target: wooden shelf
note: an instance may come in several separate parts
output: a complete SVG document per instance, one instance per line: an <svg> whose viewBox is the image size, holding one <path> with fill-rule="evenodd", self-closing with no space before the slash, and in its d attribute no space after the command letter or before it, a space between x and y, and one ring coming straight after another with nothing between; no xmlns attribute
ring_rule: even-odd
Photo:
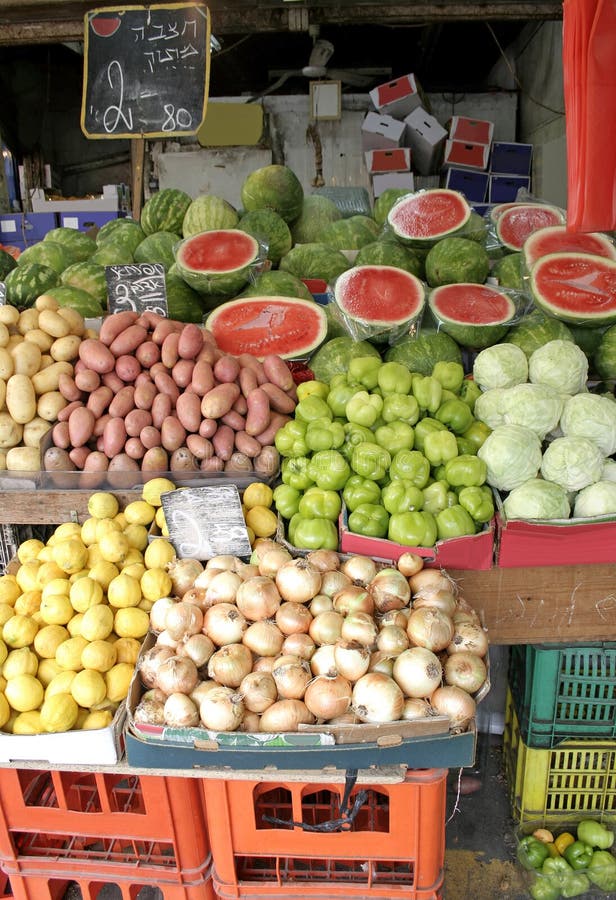
<svg viewBox="0 0 616 900"><path fill-rule="evenodd" d="M39 490L37 491L0 491L0 524L20 525L25 524L53 525L74 520L76 513L81 523L89 515L87 506L92 490ZM111 489L123 508L128 503L141 498L141 489L129 490Z"/></svg>

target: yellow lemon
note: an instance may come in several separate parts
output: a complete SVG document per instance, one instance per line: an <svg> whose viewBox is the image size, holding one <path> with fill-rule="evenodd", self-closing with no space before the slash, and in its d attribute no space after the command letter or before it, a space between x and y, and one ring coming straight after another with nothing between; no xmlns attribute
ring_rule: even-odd
<svg viewBox="0 0 616 900"><path fill-rule="evenodd" d="M38 667L38 659L35 653L28 647L23 647L9 652L4 662L2 669L2 674L5 679L10 679L22 674L36 674Z"/></svg>
<svg viewBox="0 0 616 900"><path fill-rule="evenodd" d="M32 710L20 713L14 719L13 724L12 733L20 735L32 735L41 733L43 730L41 723L40 714L40 710Z"/></svg>
<svg viewBox="0 0 616 900"><path fill-rule="evenodd" d="M122 571L127 567L136 564L143 564L143 553L136 548L132 547L131 546L125 558L120 567Z"/></svg>
<svg viewBox="0 0 616 900"><path fill-rule="evenodd" d="M88 498L88 511L91 516L98 519L103 519L107 518L112 519L119 512L119 503L116 497L112 494L108 492L95 492Z"/></svg>
<svg viewBox="0 0 616 900"><path fill-rule="evenodd" d="M109 586L113 579L119 575L119 570L113 563L103 560L99 561L101 562L95 564L90 570L89 577L99 583L103 589L103 591L107 591Z"/></svg>
<svg viewBox="0 0 616 900"><path fill-rule="evenodd" d="M172 591L173 584L170 576L165 570L158 568L152 568L146 570L143 574L140 581L141 591L144 598L151 601L155 601L159 598L169 596Z"/></svg>
<svg viewBox="0 0 616 900"><path fill-rule="evenodd" d="M254 532L251 528L247 526L247 531L249 543L250 543L251 547L253 547L256 539L256 536Z"/></svg>
<svg viewBox="0 0 616 900"><path fill-rule="evenodd" d="M156 511L155 522L159 528L163 536L168 535L166 520L163 507L162 506Z"/></svg>
<svg viewBox="0 0 616 900"><path fill-rule="evenodd" d="M85 670L89 669L101 672L105 672L112 668L117 661L117 654L116 645L104 640L92 640L84 649L81 660Z"/></svg>
<svg viewBox="0 0 616 900"><path fill-rule="evenodd" d="M91 607L103 603L104 600L103 589L99 582L86 575L78 580L71 585L69 593L69 599L73 609L77 612L84 612Z"/></svg>
<svg viewBox="0 0 616 900"><path fill-rule="evenodd" d="M128 663L116 663L104 676L106 684L106 697L110 702L119 703L127 696L130 684L134 671L134 666Z"/></svg>
<svg viewBox="0 0 616 900"><path fill-rule="evenodd" d="M31 559L35 559L43 548L45 546L43 542L37 539L28 539L18 546L17 557L22 564Z"/></svg>
<svg viewBox="0 0 616 900"><path fill-rule="evenodd" d="M5 622L9 619L15 614L14 607L9 605L5 603L0 603L0 632L1 634L1 629Z"/></svg>
<svg viewBox="0 0 616 900"><path fill-rule="evenodd" d="M70 636L68 630L59 624L49 624L39 629L34 639L33 645L36 652L40 657L55 660L57 649L60 644Z"/></svg>
<svg viewBox="0 0 616 900"><path fill-rule="evenodd" d="M79 728L82 730L97 730L110 726L113 720L113 713L109 710L102 710L103 709L89 712L81 719Z"/></svg>
<svg viewBox="0 0 616 900"><path fill-rule="evenodd" d="M149 613L153 606L155 601L150 600L142 598L137 608L144 610Z"/></svg>
<svg viewBox="0 0 616 900"><path fill-rule="evenodd" d="M52 581L58 580L62 579L65 575L64 571L52 560L51 561L43 562L40 566L37 573L37 580L40 587L42 588Z"/></svg>
<svg viewBox="0 0 616 900"><path fill-rule="evenodd" d="M98 543L94 543L89 545L88 546L88 553L87 566L90 570L99 562L103 561L103 559Z"/></svg>
<svg viewBox="0 0 616 900"><path fill-rule="evenodd" d="M32 559L21 565L18 570L15 576L18 584L22 591L37 589L39 585L38 584L37 574L41 564L40 560Z"/></svg>
<svg viewBox="0 0 616 900"><path fill-rule="evenodd" d="M242 497L242 503L248 510L256 506L271 507L273 500L273 492L270 486L262 482L257 481L250 484L245 488Z"/></svg>
<svg viewBox="0 0 616 900"><path fill-rule="evenodd" d="M5 574L5 575L0 576L0 603L4 603L12 606L20 594L22 592L14 575Z"/></svg>
<svg viewBox="0 0 616 900"><path fill-rule="evenodd" d="M83 619L84 613L77 613L69 621L66 626L69 633L71 637L73 637L81 635L81 624Z"/></svg>
<svg viewBox="0 0 616 900"><path fill-rule="evenodd" d="M147 568L157 568L164 569L166 565L176 558L175 550L171 542L162 538L154 538L148 545L144 553L144 563Z"/></svg>
<svg viewBox="0 0 616 900"><path fill-rule="evenodd" d="M136 607L139 603L141 599L141 590L139 581L123 573L121 573L112 580L108 587L107 594L108 601L110 605L117 608L124 607Z"/></svg>
<svg viewBox="0 0 616 900"><path fill-rule="evenodd" d="M129 575L137 580L140 580L146 570L145 566L141 563L131 563L128 565L124 565L121 570L123 574Z"/></svg>
<svg viewBox="0 0 616 900"><path fill-rule="evenodd" d="M142 552L147 548L148 542L148 530L143 524L128 524L123 533L127 536L130 548L134 548Z"/></svg>
<svg viewBox="0 0 616 900"><path fill-rule="evenodd" d="M8 649L4 641L0 640L0 668L4 663L8 656Z"/></svg>
<svg viewBox="0 0 616 900"><path fill-rule="evenodd" d="M151 506L157 507L161 507L161 494L175 490L176 486L171 480L161 477L150 479L144 484L142 492L142 499Z"/></svg>
<svg viewBox="0 0 616 900"><path fill-rule="evenodd" d="M54 733L69 731L75 726L79 712L77 703L70 693L59 693L46 698L40 710L40 719L42 728L45 732Z"/></svg>
<svg viewBox="0 0 616 900"><path fill-rule="evenodd" d="M85 708L89 708L100 702L105 698L107 691L105 680L102 674L98 671L84 668L76 674L71 684L71 694L76 703L80 706Z"/></svg>
<svg viewBox="0 0 616 900"><path fill-rule="evenodd" d="M69 598L64 595L50 595L41 601L40 614L44 622L48 625L66 625L74 615L74 611Z"/></svg>
<svg viewBox="0 0 616 900"><path fill-rule="evenodd" d="M41 563L53 561L53 545L48 541L44 548L40 551L37 558Z"/></svg>
<svg viewBox="0 0 616 900"><path fill-rule="evenodd" d="M276 533L278 523L276 514L270 509L260 505L257 505L247 510L245 517L247 526L254 532L257 537L270 537Z"/></svg>
<svg viewBox="0 0 616 900"><path fill-rule="evenodd" d="M11 709L9 704L4 694L5 693L0 693L0 728L4 727L8 721L11 715Z"/></svg>
<svg viewBox="0 0 616 900"><path fill-rule="evenodd" d="M40 660L36 674L37 677L42 684L46 688L55 676L62 672L55 659L44 658Z"/></svg>
<svg viewBox="0 0 616 900"><path fill-rule="evenodd" d="M53 533L54 543L73 538L80 538L81 527L77 522L65 522L58 526Z"/></svg>
<svg viewBox="0 0 616 900"><path fill-rule="evenodd" d="M42 598L53 595L63 594L67 596L69 595L71 584L68 578L64 577L62 578L55 578L46 584L42 589Z"/></svg>
<svg viewBox="0 0 616 900"><path fill-rule="evenodd" d="M56 654L56 660L59 666L64 670L80 671L81 667L81 655L88 642L82 635L77 635L68 639L59 645Z"/></svg>
<svg viewBox="0 0 616 900"><path fill-rule="evenodd" d="M97 532L97 526L98 520L94 517L89 517L82 523L80 536L82 541L86 546L90 546L96 542Z"/></svg>
<svg viewBox="0 0 616 900"><path fill-rule="evenodd" d="M124 514L128 523L145 526L150 524L154 519L156 512L155 507L143 500L137 500L127 504L124 510Z"/></svg>
<svg viewBox="0 0 616 900"><path fill-rule="evenodd" d="M122 530L119 523L112 518L105 518L97 521L96 534L97 544L103 535L112 532L121 532Z"/></svg>
<svg viewBox="0 0 616 900"><path fill-rule="evenodd" d="M101 536L98 545L103 559L109 562L116 563L122 563L126 557L130 547L128 539L124 533L119 532L108 532Z"/></svg>
<svg viewBox="0 0 616 900"><path fill-rule="evenodd" d="M77 672L72 670L60 670L51 680L46 687L45 692L45 697L48 697L58 693L70 693L70 687Z"/></svg>
<svg viewBox="0 0 616 900"><path fill-rule="evenodd" d="M33 617L16 614L6 621L2 629L2 638L5 643L12 648L15 649L28 647L33 641L39 627Z"/></svg>
<svg viewBox="0 0 616 900"><path fill-rule="evenodd" d="M58 541L54 546L54 561L68 575L78 572L84 568L87 562L88 553L87 549L80 539L74 538Z"/></svg>
<svg viewBox="0 0 616 900"><path fill-rule="evenodd" d="M23 712L37 709L43 701L44 695L44 689L41 683L34 675L28 674L23 674L7 680L7 682L4 693L8 702L13 709L19 712Z"/></svg>
<svg viewBox="0 0 616 900"><path fill-rule="evenodd" d="M106 604L100 604L90 608L84 612L80 627L80 634L88 641L103 640L109 636L114 626L114 614L112 609Z"/></svg>
<svg viewBox="0 0 616 900"><path fill-rule="evenodd" d="M42 594L41 590L30 590L24 592L17 600L13 609L15 613L22 615L31 616L40 609Z"/></svg>
<svg viewBox="0 0 616 900"><path fill-rule="evenodd" d="M119 512L113 517L115 522L119 525L120 530L124 531L128 524L125 514L123 512Z"/></svg>
<svg viewBox="0 0 616 900"><path fill-rule="evenodd" d="M143 638L147 633L149 629L149 613L141 608L132 608L123 608L117 609L114 619L114 631L120 637L124 637Z"/></svg>
<svg viewBox="0 0 616 900"><path fill-rule="evenodd" d="M141 646L141 642L135 638L129 637L122 637L117 640L114 645L117 656L117 662L126 662L134 665L137 661Z"/></svg>

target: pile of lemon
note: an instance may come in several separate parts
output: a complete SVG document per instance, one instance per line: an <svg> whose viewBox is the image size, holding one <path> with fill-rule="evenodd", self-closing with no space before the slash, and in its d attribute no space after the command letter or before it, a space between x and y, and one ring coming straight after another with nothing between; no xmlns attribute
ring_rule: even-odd
<svg viewBox="0 0 616 900"><path fill-rule="evenodd" d="M249 484L244 490L242 496L242 509L251 545L253 545L256 539L273 537L276 533L278 522L276 513L271 509L273 502L273 492L271 487L265 483L257 481Z"/></svg>
<svg viewBox="0 0 616 900"><path fill-rule="evenodd" d="M88 516L82 524L67 522L58 526L46 543L36 539L27 540L18 547L15 571L0 576L0 730L15 734L32 734L107 727L128 692L140 648L149 627L149 612L154 602L172 592L172 580L165 568L176 557L172 543L163 538L149 539L149 528L162 508L160 494L176 488L169 479L153 478L144 485L140 499L130 502L121 510L114 494L100 491L88 497Z"/></svg>

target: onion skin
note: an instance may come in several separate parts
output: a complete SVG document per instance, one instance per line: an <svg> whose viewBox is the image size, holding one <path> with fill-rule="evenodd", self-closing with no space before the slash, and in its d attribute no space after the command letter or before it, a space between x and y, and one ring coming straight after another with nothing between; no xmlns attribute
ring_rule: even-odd
<svg viewBox="0 0 616 900"><path fill-rule="evenodd" d="M343 715L349 711L351 703L352 691L351 682L338 675L332 678L325 676L318 676L309 683L304 696L304 702L309 710L319 719L326 720Z"/></svg>
<svg viewBox="0 0 616 900"><path fill-rule="evenodd" d="M261 716L259 725L261 732L281 733L298 731L299 724L314 724L316 720L314 716L300 699L284 699L272 704Z"/></svg>
<svg viewBox="0 0 616 900"><path fill-rule="evenodd" d="M475 715L476 709L476 704L473 698L468 693L457 687L450 685L445 685L436 689L430 698L430 703L437 714L447 716L450 721L450 728L455 731L466 731Z"/></svg>
<svg viewBox="0 0 616 900"><path fill-rule="evenodd" d="M487 678L487 668L482 658L476 654L466 651L459 651L448 656L444 663L444 677L447 684L454 685L473 695L480 690Z"/></svg>

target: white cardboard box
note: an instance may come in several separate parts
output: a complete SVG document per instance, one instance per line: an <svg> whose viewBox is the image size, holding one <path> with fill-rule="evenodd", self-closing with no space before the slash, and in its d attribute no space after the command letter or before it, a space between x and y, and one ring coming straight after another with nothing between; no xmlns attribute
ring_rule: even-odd
<svg viewBox="0 0 616 900"><path fill-rule="evenodd" d="M362 148L364 152L377 149L390 149L401 146L404 142L405 130L404 123L392 117L374 112L368 112L363 120L361 129L362 135Z"/></svg>
<svg viewBox="0 0 616 900"><path fill-rule="evenodd" d="M416 108L421 105L420 87L413 73L409 73L391 81L377 86L368 93L378 112L402 119Z"/></svg>
<svg viewBox="0 0 616 900"><path fill-rule="evenodd" d="M60 200L47 200L43 190L39 188L33 189L30 194L30 198L33 212L96 212L111 212L119 210L119 196L117 186L113 185L106 185L100 198L92 199Z"/></svg>
<svg viewBox="0 0 616 900"><path fill-rule="evenodd" d="M373 194L375 199L381 195L386 190L390 188L400 188L405 189L412 193L415 189L415 186L413 173L409 172L388 172L390 173L374 174L372 177Z"/></svg>
<svg viewBox="0 0 616 900"><path fill-rule="evenodd" d="M404 120L405 130L405 144L411 148L414 167L420 174L425 175L433 174L439 167L442 151L447 135L446 129L439 123L437 119L420 106L411 112Z"/></svg>
<svg viewBox="0 0 616 900"><path fill-rule="evenodd" d="M365 153L366 166L369 173L371 174L391 172L410 172L411 168L411 152L410 148L398 147L399 148L371 150Z"/></svg>

